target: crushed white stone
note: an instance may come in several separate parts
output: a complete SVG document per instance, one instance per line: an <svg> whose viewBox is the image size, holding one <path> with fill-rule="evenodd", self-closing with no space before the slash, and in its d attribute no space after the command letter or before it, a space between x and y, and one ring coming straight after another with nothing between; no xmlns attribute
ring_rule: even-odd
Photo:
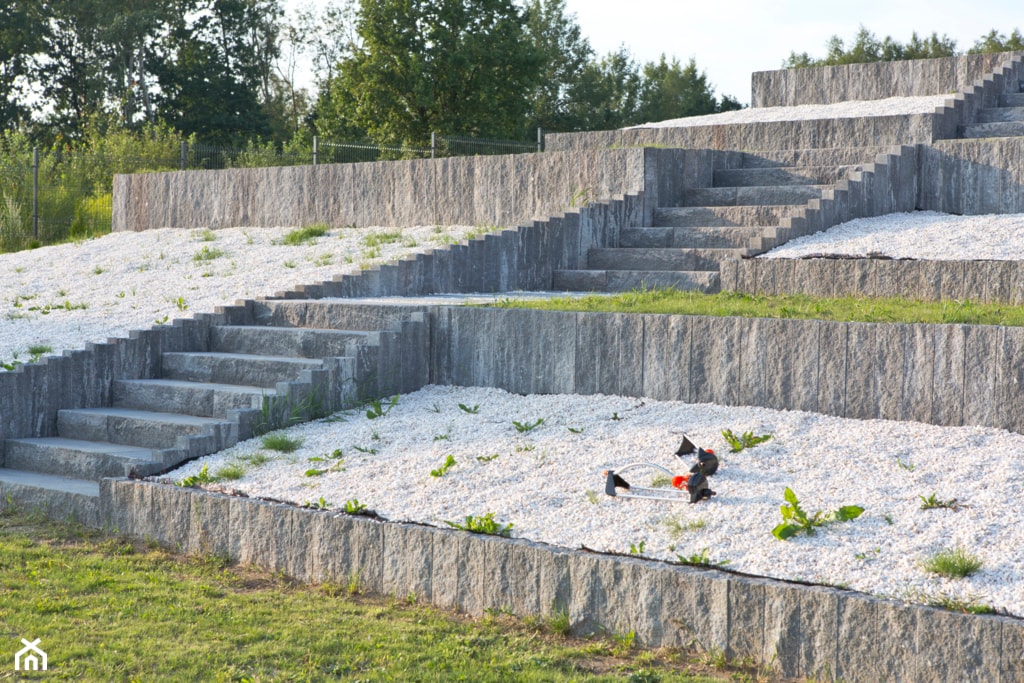
<svg viewBox="0 0 1024 683"><path fill-rule="evenodd" d="M943 106L951 96L947 95L914 97L896 97L878 100L853 101L824 105L803 105L788 107L773 107L751 108L701 116L695 116L642 124L631 128L664 128L688 127L765 122L874 117L933 113L937 107Z"/></svg>
<svg viewBox="0 0 1024 683"><path fill-rule="evenodd" d="M811 235L794 239L758 258L797 258L814 255L866 256L871 255L928 260L1024 260L1024 214L961 216L931 212L913 212L892 214L874 218L857 219Z"/></svg>

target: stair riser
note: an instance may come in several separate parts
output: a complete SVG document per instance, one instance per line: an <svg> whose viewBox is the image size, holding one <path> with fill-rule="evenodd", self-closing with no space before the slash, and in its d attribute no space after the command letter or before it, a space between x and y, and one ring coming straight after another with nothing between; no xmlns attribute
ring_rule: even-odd
<svg viewBox="0 0 1024 683"><path fill-rule="evenodd" d="M196 436L207 433L211 430L227 443L226 424L222 430L215 427L184 423L162 422L133 418L66 410L58 412L58 433L65 437L91 441L101 441L157 449L174 449L180 436Z"/></svg>
<svg viewBox="0 0 1024 683"><path fill-rule="evenodd" d="M318 362L303 363L239 357L220 357L198 354L176 353L163 354L163 378L170 379L227 384L267 388L274 388L279 381L295 381L303 369L322 367Z"/></svg>
<svg viewBox="0 0 1024 683"><path fill-rule="evenodd" d="M98 528L100 524L100 509L98 487L95 495L67 492L0 481L0 509L6 509L9 505L15 510L26 512L39 512L51 519L62 521L73 520L89 527Z"/></svg>
<svg viewBox="0 0 1024 683"><path fill-rule="evenodd" d="M195 387L171 387L132 382L116 381L113 386L113 406L151 411L210 417L226 417L229 410L246 409L260 409L263 404L263 394L224 391L207 388L198 382ZM273 394L271 390L264 390L264 394Z"/></svg>
<svg viewBox="0 0 1024 683"><path fill-rule="evenodd" d="M1001 96L1000 105L1007 107L1024 107L1024 93L1008 93Z"/></svg>
<svg viewBox="0 0 1024 683"><path fill-rule="evenodd" d="M683 291L701 291L713 293L720 289L718 272L704 272L696 273L674 272L600 271L554 271L554 290L561 291L626 292L643 289L662 289L671 287Z"/></svg>
<svg viewBox="0 0 1024 683"><path fill-rule="evenodd" d="M1024 136L1024 122L1004 122L1000 123L979 124L965 127L961 135L966 138L1013 137Z"/></svg>
<svg viewBox="0 0 1024 683"><path fill-rule="evenodd" d="M729 187L696 189L684 191L684 205L694 207L727 206L802 205L813 199L821 198L822 188L815 186L782 186L778 187Z"/></svg>
<svg viewBox="0 0 1024 683"><path fill-rule="evenodd" d="M1012 122L1019 122L1024 121L1024 106L1020 107L1006 107L987 109L981 110L978 114L977 123L982 124L989 123Z"/></svg>
<svg viewBox="0 0 1024 683"><path fill-rule="evenodd" d="M766 227L779 225L783 219L803 211L803 206L756 206L754 207L679 207L655 209L653 220L656 227L678 227L682 228L693 227Z"/></svg>
<svg viewBox="0 0 1024 683"><path fill-rule="evenodd" d="M125 477L133 472L139 476L147 476L163 469L162 463L106 454L102 454L24 443L8 442L6 460L6 467L16 469L44 473L89 480L98 480L107 477Z"/></svg>
<svg viewBox="0 0 1024 683"><path fill-rule="evenodd" d="M762 234L762 228L729 227L715 228L666 228L642 228L624 229L620 234L620 246L626 248L706 248L723 249L746 248L750 240Z"/></svg>
<svg viewBox="0 0 1024 683"><path fill-rule="evenodd" d="M888 152L888 147L867 147L857 148L786 150L753 152L743 153L741 167L746 169L788 167L829 167L855 165L871 163L877 155Z"/></svg>
<svg viewBox="0 0 1024 683"><path fill-rule="evenodd" d="M588 268L597 270L620 271L690 271L717 270L721 261L730 258L737 258L739 254L733 254L726 250L664 249L592 249L588 254Z"/></svg>
<svg viewBox="0 0 1024 683"><path fill-rule="evenodd" d="M850 172L862 170L860 165L796 168L746 169L723 170L714 173L714 187L752 187L810 185L830 185L847 178Z"/></svg>
<svg viewBox="0 0 1024 683"><path fill-rule="evenodd" d="M215 327L211 329L210 338L211 350L218 352L308 358L324 358L348 355L349 344L365 341L367 333L352 333L296 328L252 327Z"/></svg>

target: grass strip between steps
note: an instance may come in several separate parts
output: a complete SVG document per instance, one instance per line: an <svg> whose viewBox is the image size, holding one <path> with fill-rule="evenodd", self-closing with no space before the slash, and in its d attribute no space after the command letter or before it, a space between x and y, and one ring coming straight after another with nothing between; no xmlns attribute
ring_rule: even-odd
<svg viewBox="0 0 1024 683"><path fill-rule="evenodd" d="M48 656L49 671L25 674L27 679L203 681L639 681L688 682L733 680L732 676L760 676L750 664L728 662L724 657L674 649L647 651L635 647L630 635L607 634L588 639L566 636L567 615L519 620L502 609L480 619L428 607L405 595L382 597L362 594L357 576L341 584L304 585L278 573L236 565L219 556L187 557L116 535L44 520L40 515L19 513L10 501L0 504L0 625L6 636L0 640L7 676L13 674L14 653L22 647L19 639L40 640L39 646Z"/></svg>
<svg viewBox="0 0 1024 683"><path fill-rule="evenodd" d="M1024 306L999 303L976 303L968 300L924 301L901 298L875 298L857 297L823 298L800 295L759 295L731 292L711 294L670 289L637 290L616 295L563 296L546 299L503 300L491 305L503 308L532 309L560 311L668 314L701 316L821 320L849 322L959 324L1013 326L1024 326Z"/></svg>

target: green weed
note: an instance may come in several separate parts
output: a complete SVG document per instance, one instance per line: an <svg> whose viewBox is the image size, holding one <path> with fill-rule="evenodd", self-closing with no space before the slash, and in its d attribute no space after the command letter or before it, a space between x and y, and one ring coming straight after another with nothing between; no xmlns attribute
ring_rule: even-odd
<svg viewBox="0 0 1024 683"><path fill-rule="evenodd" d="M494 512L489 512L482 516L475 517L471 515L466 516L464 523L448 521L444 522L449 526L456 529L463 530L473 533L506 537L511 537L512 522L506 525L494 520Z"/></svg>
<svg viewBox="0 0 1024 683"><path fill-rule="evenodd" d="M445 476L449 470L457 464L453 455L449 454L441 467L430 471L430 476L432 477L439 478Z"/></svg>
<svg viewBox="0 0 1024 683"><path fill-rule="evenodd" d="M729 564L730 560L721 560L715 561L711 560L708 548L703 548L702 550L689 556L677 555L677 560L682 564L696 566L723 566Z"/></svg>
<svg viewBox="0 0 1024 683"><path fill-rule="evenodd" d="M205 244L200 250L194 254L193 259L196 262L208 262L225 256L227 254L223 250L216 248L212 248Z"/></svg>
<svg viewBox="0 0 1024 683"><path fill-rule="evenodd" d="M826 513L819 511L809 516L800 505L796 495L788 486L783 494L787 502L779 508L784 521L772 530L772 534L780 540L787 540L801 531L811 536L816 528L836 522L843 522L855 519L863 513L863 507L853 505L843 506L834 512Z"/></svg>
<svg viewBox="0 0 1024 683"><path fill-rule="evenodd" d="M314 242L317 238L325 236L328 232L328 227L323 224L315 224L292 230L287 233L282 240L285 245L297 246L312 242Z"/></svg>
<svg viewBox="0 0 1024 683"><path fill-rule="evenodd" d="M983 561L977 556L959 546L951 549L944 549L934 554L922 562L922 566L926 571L950 578L964 578L978 572L983 565Z"/></svg>
<svg viewBox="0 0 1024 683"><path fill-rule="evenodd" d="M956 511L967 506L961 503L955 498L947 500L938 499L937 494L934 492L927 497L923 496L918 496L922 502L920 508L921 510L938 509L949 509Z"/></svg>
<svg viewBox="0 0 1024 683"><path fill-rule="evenodd" d="M733 433L731 429L726 429L721 432L722 436L730 446L730 452L737 453L749 448L754 447L771 439L772 434L766 434L759 436L755 436L753 431L746 432L739 436Z"/></svg>
<svg viewBox="0 0 1024 683"><path fill-rule="evenodd" d="M381 400L371 400L365 414L368 419L376 419L384 417L398 404L399 399L399 395L394 395L387 404L382 404Z"/></svg>
<svg viewBox="0 0 1024 683"><path fill-rule="evenodd" d="M275 432L264 435L261 439L261 443L264 448L283 453L291 453L297 450L301 447L304 441L302 439L292 438L282 432Z"/></svg>
<svg viewBox="0 0 1024 683"><path fill-rule="evenodd" d="M466 404L459 403L458 406L459 409L468 414L478 414L479 410L479 405L475 405L471 407L464 405Z"/></svg>
<svg viewBox="0 0 1024 683"><path fill-rule="evenodd" d="M513 421L512 424L518 433L529 433L541 425L545 422L544 418L540 418L533 422L523 422Z"/></svg>

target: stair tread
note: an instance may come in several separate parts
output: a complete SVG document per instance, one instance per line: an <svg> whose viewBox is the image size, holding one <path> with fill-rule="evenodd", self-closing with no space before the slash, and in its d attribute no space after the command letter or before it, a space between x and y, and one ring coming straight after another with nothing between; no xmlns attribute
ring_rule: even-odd
<svg viewBox="0 0 1024 683"><path fill-rule="evenodd" d="M150 460L153 454L151 449L128 445L105 442L90 441L63 437L38 437L30 438L9 439L9 443L19 443L80 451L88 453L103 454L145 460Z"/></svg>
<svg viewBox="0 0 1024 683"><path fill-rule="evenodd" d="M308 366L318 366L322 364L322 360L318 359L283 356L264 355L213 351L204 351L200 352L166 352L162 355L169 356L188 356L214 358L235 359L247 359L257 361L269 361Z"/></svg>
<svg viewBox="0 0 1024 683"><path fill-rule="evenodd" d="M99 482L28 471L0 468L0 483L12 484L77 494L92 497L99 497Z"/></svg>
<svg viewBox="0 0 1024 683"><path fill-rule="evenodd" d="M250 394L259 396L267 394L268 389L254 386L208 382L201 382L173 379L159 378L153 379L115 380L117 382L128 384L144 386L162 386L172 388L194 388L243 394Z"/></svg>
<svg viewBox="0 0 1024 683"><path fill-rule="evenodd" d="M118 407L101 407L95 408L63 409L60 413L95 415L133 419L198 426L213 424L224 424L226 420L219 418L204 417L175 413L158 412Z"/></svg>

